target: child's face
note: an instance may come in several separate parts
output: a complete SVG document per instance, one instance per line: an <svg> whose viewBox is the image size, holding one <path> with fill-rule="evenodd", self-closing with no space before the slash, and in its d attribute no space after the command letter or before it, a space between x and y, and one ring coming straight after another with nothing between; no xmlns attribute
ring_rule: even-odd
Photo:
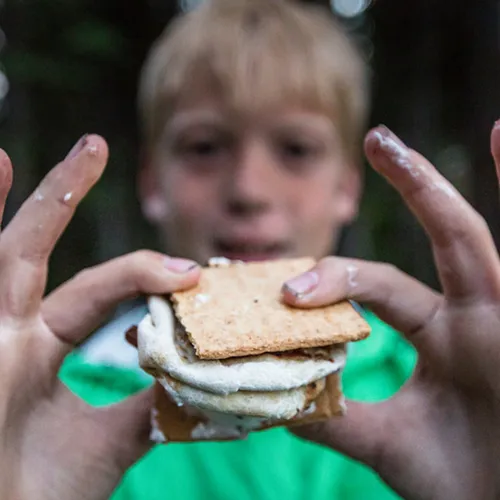
<svg viewBox="0 0 500 500"><path fill-rule="evenodd" d="M200 263L215 255L248 261L284 257L312 256L318 258L328 254L335 244L341 227L350 222L357 212L360 180L358 170L347 163L335 125L327 116L294 107L232 112L215 99L205 99L182 107L172 115L141 177L141 193L145 214L158 226L168 253L196 259Z"/></svg>

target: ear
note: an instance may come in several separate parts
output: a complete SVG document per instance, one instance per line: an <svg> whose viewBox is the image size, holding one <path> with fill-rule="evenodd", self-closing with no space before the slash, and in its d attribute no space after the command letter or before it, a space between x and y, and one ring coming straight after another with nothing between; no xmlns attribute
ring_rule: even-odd
<svg viewBox="0 0 500 500"><path fill-rule="evenodd" d="M333 205L334 217L344 225L349 224L358 216L360 199L362 192L362 185L363 177L361 168L357 165L346 165L337 184L337 191L334 196Z"/></svg>
<svg viewBox="0 0 500 500"><path fill-rule="evenodd" d="M155 224L161 222L168 212L168 204L166 199L160 188L157 170L152 163L149 154L142 152L140 160L140 164L137 177L137 181L138 195L144 217L151 223Z"/></svg>

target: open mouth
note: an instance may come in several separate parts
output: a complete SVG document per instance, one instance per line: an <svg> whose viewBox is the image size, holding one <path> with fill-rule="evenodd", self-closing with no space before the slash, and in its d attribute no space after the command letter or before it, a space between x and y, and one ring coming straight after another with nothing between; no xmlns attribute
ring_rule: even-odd
<svg viewBox="0 0 500 500"><path fill-rule="evenodd" d="M217 255L232 260L240 260L245 262L271 260L285 257L288 252L288 246L283 243L259 243L238 241L222 240L216 240L214 243L214 247Z"/></svg>

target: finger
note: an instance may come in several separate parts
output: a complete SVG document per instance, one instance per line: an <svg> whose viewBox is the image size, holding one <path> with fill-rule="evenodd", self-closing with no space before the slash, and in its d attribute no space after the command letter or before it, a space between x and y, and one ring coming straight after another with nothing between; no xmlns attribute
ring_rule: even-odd
<svg viewBox="0 0 500 500"><path fill-rule="evenodd" d="M425 328L436 315L443 303L442 296L390 265L336 257L329 257L322 260L311 270L286 282L283 288L283 299L291 305L304 308L319 307L346 299L358 301L367 305L377 316L403 334L421 351L429 341L424 333Z"/></svg>
<svg viewBox="0 0 500 500"><path fill-rule="evenodd" d="M76 344L83 340L104 321L119 303L142 294L164 294L195 286L199 278L200 268L194 261L171 258L159 253L143 250L113 260L82 272L74 278L54 291L42 303L42 314L44 319L61 343L60 349L62 357Z"/></svg>
<svg viewBox="0 0 500 500"><path fill-rule="evenodd" d="M495 123L492 131L491 138L491 152L495 163L497 178L500 184L500 120Z"/></svg>
<svg viewBox="0 0 500 500"><path fill-rule="evenodd" d="M371 466L375 465L380 452L384 445L385 423L385 409L386 403L370 404L347 401L347 411L343 417L335 417L325 422L290 428L293 433L300 437L332 448L347 456Z"/></svg>
<svg viewBox="0 0 500 500"><path fill-rule="evenodd" d="M373 167L386 178L400 193L409 207L417 217L430 237L443 289L448 297L457 298L491 295L497 297L500 293L500 283L497 277L498 257L492 237L484 220L466 201L450 183L422 156L406 147L403 143L384 127L378 127L368 134L365 143L366 154Z"/></svg>
<svg viewBox="0 0 500 500"><path fill-rule="evenodd" d="M9 283L15 283L17 295L24 297L24 301L16 304L16 314L23 314L29 308L36 310L45 285L45 272L48 259L56 242L69 222L78 204L102 174L108 157L107 145L103 139L97 136L87 136L75 146L66 159L49 172L31 197L27 199L3 233L0 248L0 257L3 263L3 268L7 270Z"/></svg>
<svg viewBox="0 0 500 500"><path fill-rule="evenodd" d="M4 236L3 248L9 246L9 250L14 251L17 256L36 263L41 260L46 262L57 240L70 220L78 204L100 177L105 167L108 155L107 145L103 139L97 136L86 136L79 141L68 155L66 159L49 172L32 195L23 205L5 231Z"/></svg>
<svg viewBox="0 0 500 500"><path fill-rule="evenodd" d="M12 166L10 160L8 156L4 151L0 149L0 226L2 221L7 197L9 193L12 186L13 173L12 172Z"/></svg>

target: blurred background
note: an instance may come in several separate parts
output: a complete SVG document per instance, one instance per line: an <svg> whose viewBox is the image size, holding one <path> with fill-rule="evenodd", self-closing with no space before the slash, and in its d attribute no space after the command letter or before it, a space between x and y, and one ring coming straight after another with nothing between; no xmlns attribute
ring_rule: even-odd
<svg viewBox="0 0 500 500"><path fill-rule="evenodd" d="M84 201L53 255L49 288L53 288L83 268L141 247L158 248L151 229L141 218L133 184L139 162L135 99L138 74L147 49L178 9L192 7L198 0L19 0L0 0L0 146L8 151L15 165L15 183L8 202L7 221L43 176L64 155L83 132L101 133L109 142L111 154L108 169L101 181ZM500 117L500 12L499 1L425 0L402 2L398 0L315 0L329 5L357 38L373 69L373 105L370 124L384 123L432 161L488 220L498 245L500 237L497 184L489 149L489 135L493 122ZM341 253L390 262L431 285L437 286L429 245L423 233L396 193L367 167L365 196L360 219L346 234Z"/></svg>

